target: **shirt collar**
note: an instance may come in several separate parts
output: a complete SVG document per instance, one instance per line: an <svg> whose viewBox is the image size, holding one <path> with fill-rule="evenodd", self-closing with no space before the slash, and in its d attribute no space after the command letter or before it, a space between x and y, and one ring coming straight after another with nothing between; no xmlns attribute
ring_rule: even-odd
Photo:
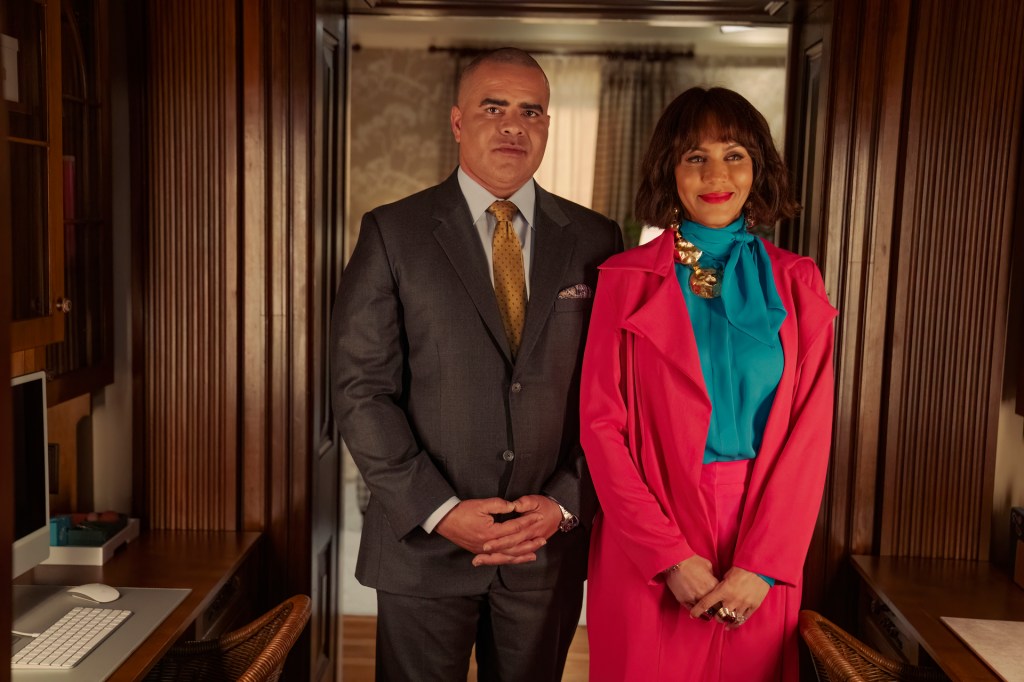
<svg viewBox="0 0 1024 682"><path fill-rule="evenodd" d="M467 202L474 224L482 217L490 205L499 198L494 196L473 179L460 167L457 174L460 188ZM529 227L533 227L536 201L536 187L532 178L507 199L515 204Z"/></svg>

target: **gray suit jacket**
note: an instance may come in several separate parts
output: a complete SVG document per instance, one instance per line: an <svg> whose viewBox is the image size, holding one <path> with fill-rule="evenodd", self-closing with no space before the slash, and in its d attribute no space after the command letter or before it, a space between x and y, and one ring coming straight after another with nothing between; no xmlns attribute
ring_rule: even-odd
<svg viewBox="0 0 1024 682"><path fill-rule="evenodd" d="M334 408L339 429L372 494L364 520L356 574L361 583L387 592L432 597L485 593L498 569L510 590L548 589L563 581L585 579L589 526L597 505L579 442L579 372L592 298L559 299L560 290L581 283L596 288L597 266L623 246L617 225L592 211L537 188L534 247L529 300L520 352L513 365L479 236L454 172L444 183L364 215L356 249L343 275L333 315L331 358ZM537 492L550 495L581 518L582 526L568 533L556 533L538 553L538 561L518 566L473 568L470 554L436 533L428 535L419 525L451 495L466 499L500 496L509 500Z"/></svg>

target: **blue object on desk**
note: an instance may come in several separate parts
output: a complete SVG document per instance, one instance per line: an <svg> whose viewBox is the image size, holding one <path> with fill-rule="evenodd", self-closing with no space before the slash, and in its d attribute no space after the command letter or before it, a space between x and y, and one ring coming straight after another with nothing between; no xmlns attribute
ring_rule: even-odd
<svg viewBox="0 0 1024 682"><path fill-rule="evenodd" d="M67 535L71 525L70 517L66 516L55 516L50 519L50 546L63 546L67 545Z"/></svg>

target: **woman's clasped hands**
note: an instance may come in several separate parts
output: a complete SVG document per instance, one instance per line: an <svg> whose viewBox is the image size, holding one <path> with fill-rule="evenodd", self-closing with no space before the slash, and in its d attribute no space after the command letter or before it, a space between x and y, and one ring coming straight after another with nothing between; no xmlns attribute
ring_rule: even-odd
<svg viewBox="0 0 1024 682"><path fill-rule="evenodd" d="M689 608L691 617L717 621L726 625L730 630L741 626L759 607L767 595L770 588L769 584L757 574L738 567L731 567L720 582L713 573L711 562L697 554L670 568L665 576L666 584L679 603Z"/></svg>

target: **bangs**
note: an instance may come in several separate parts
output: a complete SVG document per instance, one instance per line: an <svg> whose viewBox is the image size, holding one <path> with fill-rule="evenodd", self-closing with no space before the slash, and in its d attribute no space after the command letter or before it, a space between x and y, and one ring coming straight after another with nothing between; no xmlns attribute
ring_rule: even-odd
<svg viewBox="0 0 1024 682"><path fill-rule="evenodd" d="M717 92L713 90L706 93L701 102L694 102L695 106L686 107L681 112L676 128L678 132L675 141L674 149L677 162L683 154L708 142L738 143L752 153L756 153L758 149L756 137L752 133L750 122L742 109L726 98L717 96Z"/></svg>

